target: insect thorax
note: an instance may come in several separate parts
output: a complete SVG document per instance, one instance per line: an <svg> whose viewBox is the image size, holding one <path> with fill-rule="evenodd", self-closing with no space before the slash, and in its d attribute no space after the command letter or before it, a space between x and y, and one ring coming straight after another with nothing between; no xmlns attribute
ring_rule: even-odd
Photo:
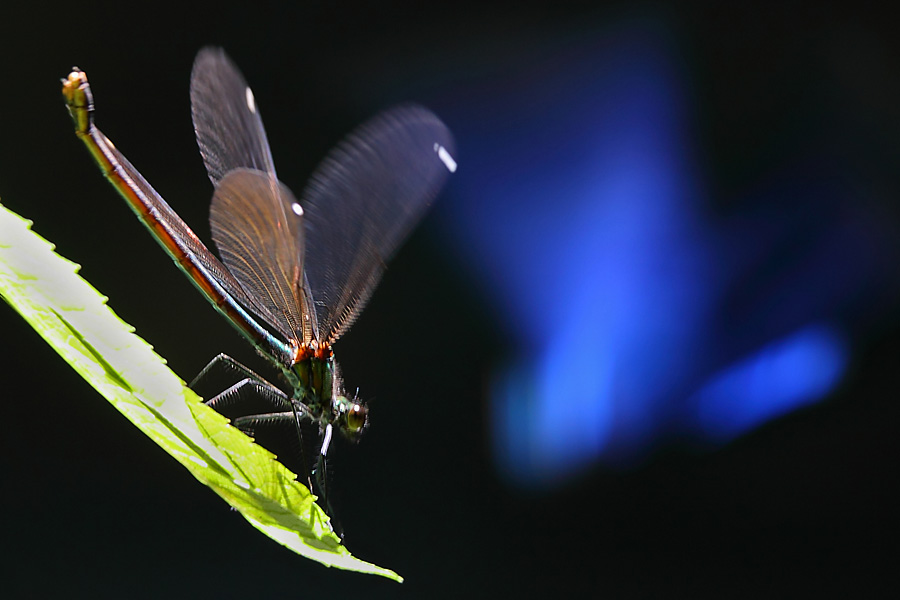
<svg viewBox="0 0 900 600"><path fill-rule="evenodd" d="M326 410L330 412L333 397L335 393L334 386L334 375L335 367L333 353L330 347L326 345L313 347L304 343L296 352L291 368L292 374L296 376L298 390L303 397L299 399L305 403L314 416L318 417Z"/></svg>

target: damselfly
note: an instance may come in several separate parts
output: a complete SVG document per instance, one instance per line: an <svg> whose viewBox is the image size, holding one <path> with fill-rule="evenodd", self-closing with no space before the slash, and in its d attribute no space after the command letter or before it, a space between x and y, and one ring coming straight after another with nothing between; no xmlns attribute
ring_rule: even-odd
<svg viewBox="0 0 900 600"><path fill-rule="evenodd" d="M314 468L303 462L310 487L315 484L324 508L329 511L325 462L334 429L356 442L367 425L368 406L356 396L348 397L331 345L353 324L378 282L389 259L415 225L455 168L452 137L445 125L428 110L413 104L389 109L364 124L333 149L312 175L299 201L277 176L257 103L240 72L221 49L205 48L198 53L192 70L190 91L193 121L199 148L214 188L210 211L211 234L222 260L215 257L184 222L93 123L93 98L85 73L75 68L63 83L63 93L78 134L106 176L159 243L220 313L276 367L290 390L288 394L224 353L211 360L191 386L218 364L234 369L244 379L206 402L216 408L252 393L266 400L272 411L236 418L232 424L245 430L271 422L291 422L302 439L302 423L317 426L320 441Z"/></svg>

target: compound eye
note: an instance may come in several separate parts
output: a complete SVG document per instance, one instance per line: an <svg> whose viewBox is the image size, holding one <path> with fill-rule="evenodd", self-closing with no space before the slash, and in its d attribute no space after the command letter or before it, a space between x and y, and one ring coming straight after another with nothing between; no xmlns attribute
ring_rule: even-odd
<svg viewBox="0 0 900 600"><path fill-rule="evenodd" d="M365 426L367 421L367 414L368 410L366 406L355 402L351 407L346 416L346 420L347 426L350 432L357 433L361 431Z"/></svg>

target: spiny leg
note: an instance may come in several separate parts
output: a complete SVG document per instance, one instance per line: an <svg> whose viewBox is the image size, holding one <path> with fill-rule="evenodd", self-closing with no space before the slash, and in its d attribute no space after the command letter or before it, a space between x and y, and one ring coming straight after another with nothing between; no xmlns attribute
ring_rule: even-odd
<svg viewBox="0 0 900 600"><path fill-rule="evenodd" d="M245 374L255 376L255 378L246 378L206 401L204 403L218 411L229 406L237 404L251 397L260 398L274 408L276 412L260 413L238 417L232 420L232 425L249 435L256 427L274 424L293 424L299 441L301 462L309 489L313 489L309 465L306 459L301 424L303 420L313 420L307 407L299 401L293 401L281 390L263 379L241 364L224 354L220 354L210 362L192 384L208 373L213 366L219 363Z"/></svg>
<svg viewBox="0 0 900 600"><path fill-rule="evenodd" d="M290 408L291 402L283 391L269 383L247 378L242 380L204 402L208 406L220 412L224 408L238 403L251 396L261 398L277 410L283 412Z"/></svg>
<svg viewBox="0 0 900 600"><path fill-rule="evenodd" d="M239 400L242 393L252 392L266 400L275 408L281 410L277 412L255 414L238 417L232 420L232 425L246 433L251 432L258 427L278 424L293 425L299 445L301 465L305 475L308 488L313 491L313 477L315 469L311 470L306 457L305 445L303 440L302 421L315 422L307 407L299 401L291 400L278 388L270 387L253 380L245 379L207 402L211 407L216 408L215 403L226 405Z"/></svg>
<svg viewBox="0 0 900 600"><path fill-rule="evenodd" d="M207 377L213 368L220 368L227 371L237 373L248 379L254 380L275 389L276 387L261 376L241 363L224 353L220 353L211 360L190 383L189 386L192 390L199 382Z"/></svg>
<svg viewBox="0 0 900 600"><path fill-rule="evenodd" d="M243 430L247 429L251 430L261 426L265 426L275 424L279 424L292 425L294 417L292 412L281 412L277 413L268 413L251 415L239 417L232 420L233 426Z"/></svg>
<svg viewBox="0 0 900 600"><path fill-rule="evenodd" d="M206 401L207 405L217 410L236 404L250 396L261 398L274 408L276 412L253 414L232 419L232 425L243 431L248 432L260 426L293 422L300 446L300 459L306 473L307 485L320 496L322 506L331 517L336 532L343 539L343 533L334 516L335 514L329 499L326 456L329 448L332 435L332 425L327 423L315 466L311 471L306 458L306 453L302 430L302 421L317 422L303 402L290 399L284 392L238 361L223 353L214 357L194 379L190 385L191 389L215 368L220 368L244 375L244 379Z"/></svg>

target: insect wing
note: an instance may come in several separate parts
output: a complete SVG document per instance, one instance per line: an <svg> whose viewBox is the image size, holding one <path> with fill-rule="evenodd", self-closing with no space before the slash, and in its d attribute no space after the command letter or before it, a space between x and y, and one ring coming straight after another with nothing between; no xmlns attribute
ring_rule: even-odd
<svg viewBox="0 0 900 600"><path fill-rule="evenodd" d="M216 187L229 171L241 168L255 169L275 175L275 169L262 120L252 92L237 67L220 48L204 48L198 53L192 69L190 91L193 121L199 148L211 180Z"/></svg>
<svg viewBox="0 0 900 600"><path fill-rule="evenodd" d="M290 338L301 341L309 340L313 326L303 309L306 303L303 274L303 212L290 190L271 175L257 170L237 169L229 172L216 187L210 209L210 220L213 239L226 266L257 305L262 305L261 317L275 320L269 323Z"/></svg>
<svg viewBox="0 0 900 600"><path fill-rule="evenodd" d="M387 262L421 217L456 165L453 157L453 141L449 129L432 113L423 107L408 105L385 111L361 126L330 152L314 173L302 196L306 237L306 274L318 317L318 338L330 343L339 338L356 319L381 277Z"/></svg>

